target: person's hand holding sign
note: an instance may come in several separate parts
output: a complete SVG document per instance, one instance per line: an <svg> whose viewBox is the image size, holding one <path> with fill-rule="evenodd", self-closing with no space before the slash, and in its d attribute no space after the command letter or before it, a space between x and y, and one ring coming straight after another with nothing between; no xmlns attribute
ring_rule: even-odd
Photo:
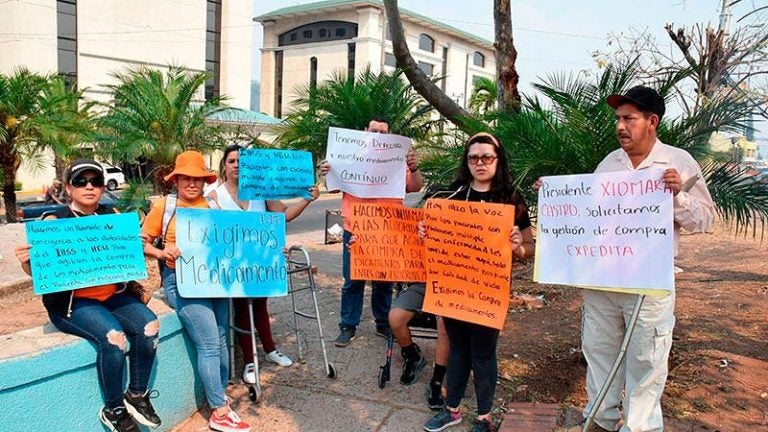
<svg viewBox="0 0 768 432"><path fill-rule="evenodd" d="M672 191L675 196L681 191L682 180L678 172L675 168L669 168L664 171L663 180L666 187Z"/></svg>
<svg viewBox="0 0 768 432"><path fill-rule="evenodd" d="M166 245L165 249L158 249L157 259L161 260L170 261L174 261L181 256L181 252L176 245Z"/></svg>
<svg viewBox="0 0 768 432"><path fill-rule="evenodd" d="M407 166L410 172L414 173L419 170L419 164L418 157L415 151L411 147L408 151L406 155L406 160Z"/></svg>

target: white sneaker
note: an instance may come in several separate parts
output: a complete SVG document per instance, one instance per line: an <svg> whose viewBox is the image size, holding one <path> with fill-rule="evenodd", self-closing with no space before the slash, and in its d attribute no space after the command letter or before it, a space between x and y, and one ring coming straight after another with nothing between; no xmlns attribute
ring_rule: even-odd
<svg viewBox="0 0 768 432"><path fill-rule="evenodd" d="M247 363L244 368L243 375L243 381L248 384L256 384L255 368L253 363Z"/></svg>
<svg viewBox="0 0 768 432"><path fill-rule="evenodd" d="M270 361L279 365L283 367L287 367L292 365L293 363L291 359L276 349L276 350L266 354L266 358Z"/></svg>

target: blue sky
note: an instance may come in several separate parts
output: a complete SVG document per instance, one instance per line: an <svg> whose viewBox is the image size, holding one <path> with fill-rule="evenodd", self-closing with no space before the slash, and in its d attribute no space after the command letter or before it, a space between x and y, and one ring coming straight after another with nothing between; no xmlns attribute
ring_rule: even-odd
<svg viewBox="0 0 768 432"><path fill-rule="evenodd" d="M511 0L514 38L518 54L517 68L521 78L521 92L532 92L530 83L553 72L576 72L596 69L591 54L597 50L607 51L609 36L637 34L647 29L654 35L659 46L677 54L664 30L665 23L673 23L676 27L701 22L710 22L715 27L719 24L720 0L648 0L642 1L579 0ZM493 41L493 0L400 0L400 6ZM315 2L313 0L254 0L254 16L284 7ZM263 45L261 25L257 23L254 28L253 78L260 79L260 49ZM734 8L732 24L746 11L751 10L755 1L762 4L762 0L745 0Z"/></svg>

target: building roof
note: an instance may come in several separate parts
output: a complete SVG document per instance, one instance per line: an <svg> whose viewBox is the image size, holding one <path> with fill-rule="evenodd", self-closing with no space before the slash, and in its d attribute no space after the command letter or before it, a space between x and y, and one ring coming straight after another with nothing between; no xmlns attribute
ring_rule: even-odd
<svg viewBox="0 0 768 432"><path fill-rule="evenodd" d="M258 112L234 108L228 108L212 114L206 118L207 120L217 122L232 124L268 125L275 125L280 124L283 120Z"/></svg>
<svg viewBox="0 0 768 432"><path fill-rule="evenodd" d="M314 14L328 10L337 10L341 8L354 8L362 6L372 6L383 10L384 6L382 0L326 0L313 3L282 8L261 15L253 18L254 21L262 23L266 21L298 16ZM478 44L488 49L493 49L493 43L483 38L417 13L401 8L399 8L403 19L441 31L447 32L473 43Z"/></svg>

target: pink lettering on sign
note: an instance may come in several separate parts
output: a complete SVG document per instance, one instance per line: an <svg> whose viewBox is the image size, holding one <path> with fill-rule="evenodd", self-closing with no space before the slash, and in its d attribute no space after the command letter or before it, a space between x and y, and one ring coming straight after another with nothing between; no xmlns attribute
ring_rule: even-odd
<svg viewBox="0 0 768 432"><path fill-rule="evenodd" d="M566 251L569 256L584 257L595 257L618 256L634 256L635 253L632 247L627 245L566 245Z"/></svg>
<svg viewBox="0 0 768 432"><path fill-rule="evenodd" d="M662 192L671 192L671 189L668 189L662 179L648 179L636 181L604 182L600 184L603 197L612 197L639 196L652 194Z"/></svg>

